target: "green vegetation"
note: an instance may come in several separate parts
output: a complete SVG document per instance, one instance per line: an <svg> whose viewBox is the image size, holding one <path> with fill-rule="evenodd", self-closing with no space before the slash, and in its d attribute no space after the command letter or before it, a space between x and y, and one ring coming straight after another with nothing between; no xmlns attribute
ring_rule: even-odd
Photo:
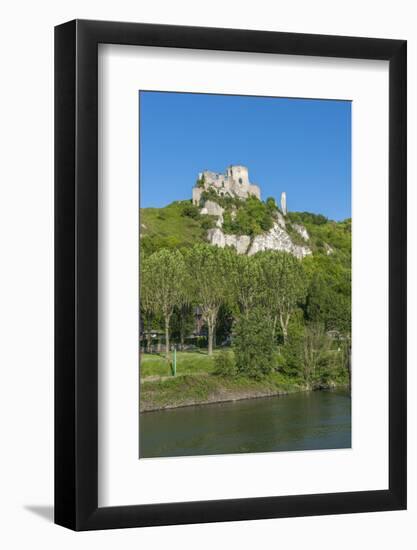
<svg viewBox="0 0 417 550"><path fill-rule="evenodd" d="M172 249L191 246L199 242L205 242L205 235L209 225L214 224L214 220L208 216L200 216L198 209L192 205L191 201L176 201L163 208L151 208L141 209L140 218L141 249L144 255L148 255L162 248Z"/></svg>
<svg viewBox="0 0 417 550"><path fill-rule="evenodd" d="M188 375L199 375L212 373L215 371L216 359L224 352L216 351L213 356L208 356L206 351L195 351L177 352L177 376ZM170 363L164 355L156 354L143 354L141 360L141 379L143 380L149 377L164 377L172 375Z"/></svg>
<svg viewBox="0 0 417 550"><path fill-rule="evenodd" d="M173 203L164 209L146 209L141 211L141 324L144 330L142 349L151 350L151 333L164 334L164 355L141 354L141 396L145 409L211 401L272 394L290 391L326 388L350 384L351 283L351 219L334 223L323 216L307 213L290 213L286 218L287 230L294 241L305 244L293 224L301 224L307 229L313 254L300 260L287 253L274 251L259 252L252 256L238 255L233 248L220 249L205 243L206 228L212 226L214 218L200 215L198 208L189 201ZM243 201L229 197L217 197L225 209L224 222L227 230L253 236L268 229L277 213L277 207L272 197L263 202L253 197ZM182 350L190 341L198 345L204 341L205 350L177 352L177 378L172 377L171 343ZM198 337L189 338L196 330L196 311L199 316Z"/></svg>
<svg viewBox="0 0 417 550"><path fill-rule="evenodd" d="M200 200L200 206L204 205L206 201L213 201L220 205L224 210L224 214L223 231L228 234L234 234L255 236L269 230L273 226L275 214L278 210L275 200L270 197L264 202L260 200L255 196L251 196L246 199L242 199L228 195L219 196L215 190L211 188L202 192Z"/></svg>
<svg viewBox="0 0 417 550"><path fill-rule="evenodd" d="M214 357L215 367L214 374L227 377L236 376L238 373L233 351L229 350L223 350Z"/></svg>
<svg viewBox="0 0 417 550"><path fill-rule="evenodd" d="M275 203L270 200L266 202L262 202L257 198L253 196L232 206L227 205L225 208L223 228L225 233L254 236L258 235L271 229L274 222L274 214L277 210Z"/></svg>
<svg viewBox="0 0 417 550"><path fill-rule="evenodd" d="M272 337L272 328L268 318L265 313L261 308L255 308L248 311L245 315L242 315L237 319L234 339L235 359L237 373L256 379L260 379L271 373L275 366L275 356L274 358L275 346Z"/></svg>
<svg viewBox="0 0 417 550"><path fill-rule="evenodd" d="M328 255L328 249L326 246L331 248L337 258L350 268L351 256L351 218L347 219L341 222L336 222L328 219L321 215L302 212L291 212L286 215L290 223L286 225L291 237L297 239L296 232L290 225L295 223L304 225L310 236L310 240L308 244L312 249L315 254ZM300 242L305 244L304 240Z"/></svg>
<svg viewBox="0 0 417 550"><path fill-rule="evenodd" d="M279 372L274 372L267 376L260 379L225 374L223 370L219 373L213 373L219 361L222 365L225 357L233 358L233 352L229 351L214 352L212 357L192 352L178 352L177 377L170 376L169 368L164 358L145 355L142 359L141 368L140 406L142 411L196 404L234 400L255 397L284 394L302 390L303 386Z"/></svg>

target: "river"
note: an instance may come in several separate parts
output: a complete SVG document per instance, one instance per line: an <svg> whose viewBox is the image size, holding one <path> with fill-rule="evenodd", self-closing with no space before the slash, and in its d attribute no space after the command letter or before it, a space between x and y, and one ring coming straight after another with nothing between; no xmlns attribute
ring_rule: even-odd
<svg viewBox="0 0 417 550"><path fill-rule="evenodd" d="M284 396L244 400L228 403L221 403L142 413L140 417L140 458L259 452L346 448L351 447L351 399L347 391L329 391L302 392Z"/></svg>

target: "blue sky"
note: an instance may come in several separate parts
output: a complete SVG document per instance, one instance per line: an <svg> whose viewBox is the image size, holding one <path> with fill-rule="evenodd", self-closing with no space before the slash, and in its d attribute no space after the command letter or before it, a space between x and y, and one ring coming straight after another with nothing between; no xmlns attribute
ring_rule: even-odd
<svg viewBox="0 0 417 550"><path fill-rule="evenodd" d="M140 159L141 207L162 207L176 200L191 199L191 191L199 172L206 170L223 172L229 164L241 164L248 167L250 180L260 186L263 200L270 196L279 200L282 191L286 191L288 210L293 211L306 211L323 214L333 220L341 220L351 216L351 103L346 101L318 100L159 92L140 92Z"/></svg>

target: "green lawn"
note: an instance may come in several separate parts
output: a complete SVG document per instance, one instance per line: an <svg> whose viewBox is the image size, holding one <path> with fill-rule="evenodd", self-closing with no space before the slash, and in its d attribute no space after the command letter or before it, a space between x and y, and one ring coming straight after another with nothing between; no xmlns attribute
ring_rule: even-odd
<svg viewBox="0 0 417 550"><path fill-rule="evenodd" d="M206 349L201 351L177 352L177 375L189 375L208 374L213 372L214 368L214 356L208 357ZM140 370L141 379L151 376L159 376L163 377L171 375L171 369L163 353L156 355L145 354L141 355ZM173 358L173 353L171 353L171 362ZM216 350L214 354L219 353Z"/></svg>

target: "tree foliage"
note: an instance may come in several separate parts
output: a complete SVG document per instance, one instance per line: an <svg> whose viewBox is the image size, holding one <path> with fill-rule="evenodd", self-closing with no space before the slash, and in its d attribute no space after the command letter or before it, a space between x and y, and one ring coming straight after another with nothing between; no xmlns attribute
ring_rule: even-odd
<svg viewBox="0 0 417 550"><path fill-rule="evenodd" d="M261 295L266 308L269 313L273 329L273 336L274 338L277 325L279 323L283 339L285 344L288 332L288 325L292 316L304 299L306 290L306 278L303 266L300 260L285 252L275 252L269 251L258 254L258 261L261 265L262 287Z"/></svg>
<svg viewBox="0 0 417 550"><path fill-rule="evenodd" d="M275 347L272 341L271 334L271 326L262 309L260 308L255 308L248 311L246 315L241 315L236 322L235 335L233 344L236 361L236 368L238 373L258 379L272 372L275 365Z"/></svg>
<svg viewBox="0 0 417 550"><path fill-rule="evenodd" d="M229 301L231 292L230 285L230 280L231 260L232 252L227 249L222 249L208 245L197 245L185 251L185 259L189 276L188 280L189 284L189 291L193 301L201 307L203 320L207 323L208 331L208 352L210 356L213 352L213 343L218 313L221 305Z"/></svg>
<svg viewBox="0 0 417 550"><path fill-rule="evenodd" d="M154 312L163 316L164 320L166 344L166 355L169 359L170 341L170 321L175 307L180 305L186 300L186 294L184 284L186 276L184 259L182 255L178 250L170 251L165 249L161 249L144 260L141 271L141 296L145 296L145 303L152 307Z"/></svg>
<svg viewBox="0 0 417 550"><path fill-rule="evenodd" d="M141 242L140 304L141 324L147 334L153 329L165 330L167 356L171 339L182 345L194 329L196 310L201 315L208 335L208 353L212 355L216 342L233 347L234 353L216 353L216 370L226 376L237 374L259 377L277 369L308 387L328 386L336 382L347 383L349 376L351 317L351 219L336 223L314 214L290 213L286 223L303 223L309 232L313 254L300 260L285 252L270 251L260 252L252 256L238 255L234 249L222 249L204 243L193 237L201 234L202 220L214 221L207 216L195 217L196 208L189 202L172 203L165 213L165 224L169 222L172 232L155 232L142 235ZM246 205L241 211L239 198L222 197L226 223L237 223L243 233L253 235L262 228L263 219L268 227L268 215L275 217L277 206L271 197L263 203L254 197L242 202ZM150 227L161 213L156 209L144 222ZM191 230L186 240L180 236L188 226Z"/></svg>

